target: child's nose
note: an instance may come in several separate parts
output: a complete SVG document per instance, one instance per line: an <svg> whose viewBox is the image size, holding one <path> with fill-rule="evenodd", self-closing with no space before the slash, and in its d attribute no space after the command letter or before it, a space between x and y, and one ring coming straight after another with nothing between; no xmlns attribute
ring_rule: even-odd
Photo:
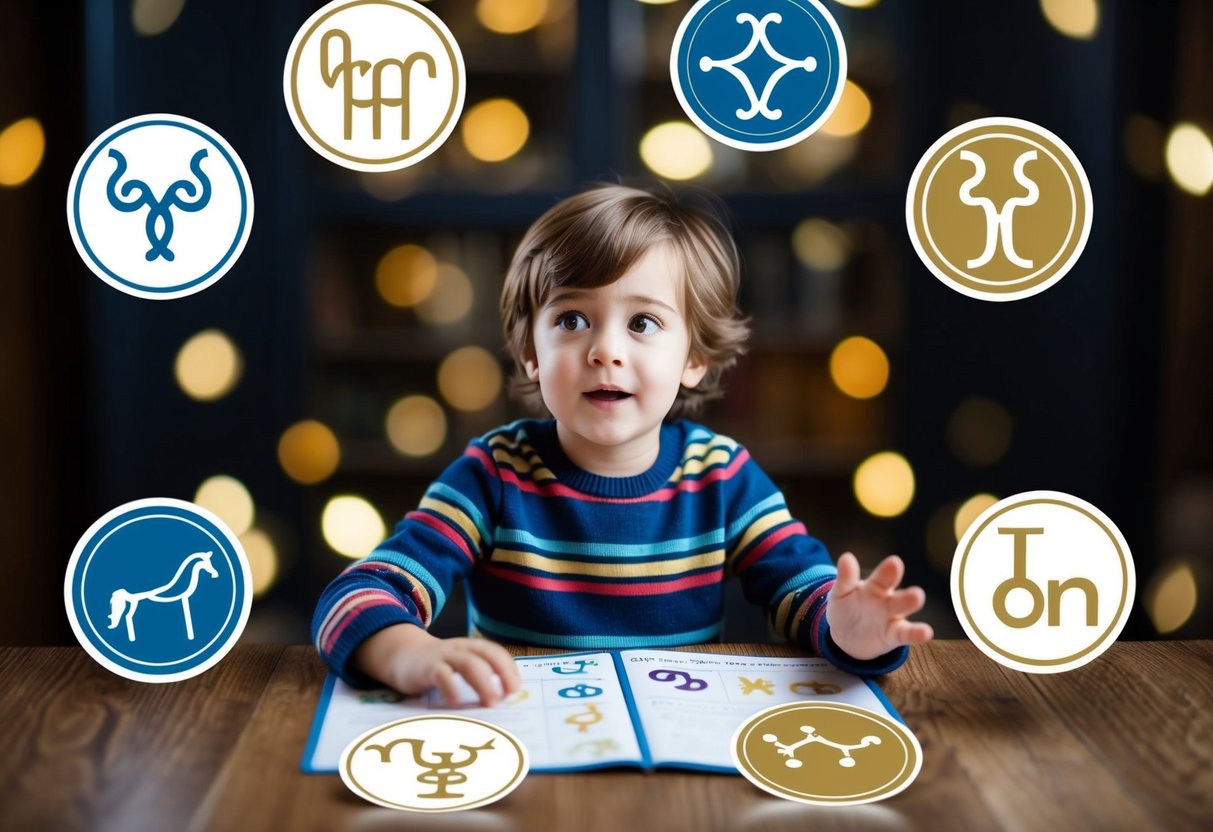
<svg viewBox="0 0 1213 832"><path fill-rule="evenodd" d="M618 338L609 333L599 335L591 344L588 356L589 363L595 367L604 367L608 366L623 367L624 363L622 346Z"/></svg>

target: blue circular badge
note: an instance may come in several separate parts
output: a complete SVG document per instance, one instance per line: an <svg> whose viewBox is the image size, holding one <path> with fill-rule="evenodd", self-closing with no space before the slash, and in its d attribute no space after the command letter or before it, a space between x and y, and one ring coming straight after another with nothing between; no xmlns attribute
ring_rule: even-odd
<svg viewBox="0 0 1213 832"><path fill-rule="evenodd" d="M818 0L699 0L683 19L673 43L670 63L673 86L684 111L704 132L728 146L751 151L775 150L793 145L815 132L832 113L842 94L847 68L845 45L835 20Z"/></svg>
<svg viewBox="0 0 1213 832"><path fill-rule="evenodd" d="M235 535L212 513L192 503L166 498L137 500L115 508L96 521L79 540L69 562L63 590L67 613L77 639L91 656L114 673L140 682L174 682L198 675L217 663L233 647L246 625L251 606L251 577L245 553Z"/></svg>

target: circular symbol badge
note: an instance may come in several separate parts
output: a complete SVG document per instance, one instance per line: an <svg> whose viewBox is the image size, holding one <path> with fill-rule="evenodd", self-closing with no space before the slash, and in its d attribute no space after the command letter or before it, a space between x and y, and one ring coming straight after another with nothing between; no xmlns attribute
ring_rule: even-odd
<svg viewBox="0 0 1213 832"><path fill-rule="evenodd" d="M199 122L178 115L150 113L115 124L95 139L78 161L70 181L67 198L68 225L75 247L90 270L109 285L132 296L150 299L171 299L199 292L222 278L234 265L244 249L252 227L254 202L251 183L241 159L222 136Z"/></svg>
<svg viewBox="0 0 1213 832"><path fill-rule="evenodd" d="M247 622L251 606L251 578L246 556L236 536L212 513L192 503L166 498L136 500L115 508L96 521L79 540L69 562L63 589L67 614L76 637L87 652L110 671L129 679L146 682L172 682L192 678L218 663L235 644Z"/></svg>
<svg viewBox="0 0 1213 832"><path fill-rule="evenodd" d="M1056 673L1079 667L1095 659L1115 641L1132 609L1136 584L1134 565L1127 543L1113 522L1096 507L1074 496L1054 491L1032 491L1005 498L982 513L968 528L958 545L952 564L951 591L956 614L969 637L986 656L1005 666L1025 672Z"/></svg>
<svg viewBox="0 0 1213 832"><path fill-rule="evenodd" d="M902 724L885 715L840 702L793 702L766 708L743 722L733 735L731 746L733 761L743 775L760 788L776 796L795 801L820 805L853 805L877 801L901 792L915 779L922 765L922 752L916 737Z"/></svg>
<svg viewBox="0 0 1213 832"><path fill-rule="evenodd" d="M842 94L847 68L846 49L835 20L818 0L699 0L683 19L673 42L670 64L673 87L685 112L705 133L728 146L751 151L775 150L793 145L815 132L832 113Z"/></svg>
<svg viewBox="0 0 1213 832"><path fill-rule="evenodd" d="M339 772L347 787L364 799L385 807L418 812L447 812L484 806L505 797L520 784L529 771L529 758L524 745L509 732L483 721L451 715L413 717L382 725L363 734L347 746L341 756Z"/></svg>
<svg viewBox="0 0 1213 832"><path fill-rule="evenodd" d="M1092 196L1087 176L1076 156L1056 135L1033 123L1013 118L984 118L954 128L935 142L915 167L907 193L906 218L910 239L923 263L942 283L972 298L996 301L1011 301L1036 295L1059 281L1074 266L1086 245L1092 222Z"/></svg>
<svg viewBox="0 0 1213 832"><path fill-rule="evenodd" d="M331 162L358 171L390 171L416 164L439 148L454 129L464 105L466 75L462 54L451 32L435 14L413 0L334 0L316 11L296 33L287 55L283 83L286 106L295 128L311 148Z"/></svg>

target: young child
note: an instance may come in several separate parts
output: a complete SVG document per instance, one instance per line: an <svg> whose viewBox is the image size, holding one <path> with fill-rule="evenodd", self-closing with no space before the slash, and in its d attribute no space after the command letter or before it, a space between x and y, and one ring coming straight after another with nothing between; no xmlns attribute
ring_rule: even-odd
<svg viewBox="0 0 1213 832"><path fill-rule="evenodd" d="M722 224L663 195L613 185L596 187L560 202L532 224L514 255L500 300L505 334L519 371L515 392L540 398L553 420L519 420L471 441L384 543L333 580L319 600L312 627L314 643L333 671L354 686L382 683L411 694L436 685L449 701L457 701L454 674L462 676L487 706L521 686L513 660L496 641L574 650L672 646L719 640L722 629L724 576L736 574L749 601L764 607L774 630L846 670L867 675L886 673L905 661L909 645L932 638L930 625L906 620L925 603L921 588L898 589L905 567L892 555L861 582L856 557L844 553L835 568L822 544L790 516L782 494L738 443L678 416L694 413L703 401L721 395L722 375L741 352L748 330L736 307L740 258ZM456 581L466 580L472 638L437 639L426 632Z"/></svg>

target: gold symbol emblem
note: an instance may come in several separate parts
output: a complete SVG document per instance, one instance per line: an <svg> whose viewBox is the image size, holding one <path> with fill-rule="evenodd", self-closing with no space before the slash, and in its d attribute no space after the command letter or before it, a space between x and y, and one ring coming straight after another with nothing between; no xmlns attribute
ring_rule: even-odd
<svg viewBox="0 0 1213 832"><path fill-rule="evenodd" d="M288 112L300 136L318 153L338 165L361 171L391 171L415 164L433 153L450 135L462 110L467 78L460 48L447 27L433 12L413 0L334 0L315 12L296 33L286 59L283 83Z"/></svg>
<svg viewBox="0 0 1213 832"><path fill-rule="evenodd" d="M794 702L767 708L743 722L732 737L733 762L746 778L767 792L794 801L823 805L852 805L884 799L906 789L921 769L922 749L909 729L890 717L852 705L834 702Z"/></svg>
<svg viewBox="0 0 1213 832"><path fill-rule="evenodd" d="M998 301L1014 300L1038 294L1061 279L1074 266L1089 237L1092 215L1092 197L1085 171L1068 146L1052 133L1030 122L1007 118L988 118L969 122L948 132L927 151L916 167L907 193L906 220L912 243L926 267L946 285L973 298Z"/></svg>
<svg viewBox="0 0 1213 832"><path fill-rule="evenodd" d="M414 717L382 725L362 735L343 750L339 771L344 782L354 793L381 806L419 812L446 812L486 805L504 797L520 783L530 769L526 748L510 733L482 721L450 715Z"/></svg>
<svg viewBox="0 0 1213 832"><path fill-rule="evenodd" d="M755 692L763 693L770 695L774 695L774 682L760 678L752 680L745 677L738 676L742 694L748 696Z"/></svg>
<svg viewBox="0 0 1213 832"><path fill-rule="evenodd" d="M976 646L992 659L1008 667L1026 672L1055 673L1084 665L1107 649L1122 629L1132 607L1135 590L1135 571L1127 544L1113 522L1091 504L1065 493L1038 490L1009 497L990 507L972 523L960 541L953 559L951 580L953 604L964 629Z"/></svg>
<svg viewBox="0 0 1213 832"><path fill-rule="evenodd" d="M568 724L575 725L578 733L586 733L591 725L595 724L603 719L603 715L595 704L587 704L584 709L576 712L566 717L564 721Z"/></svg>

